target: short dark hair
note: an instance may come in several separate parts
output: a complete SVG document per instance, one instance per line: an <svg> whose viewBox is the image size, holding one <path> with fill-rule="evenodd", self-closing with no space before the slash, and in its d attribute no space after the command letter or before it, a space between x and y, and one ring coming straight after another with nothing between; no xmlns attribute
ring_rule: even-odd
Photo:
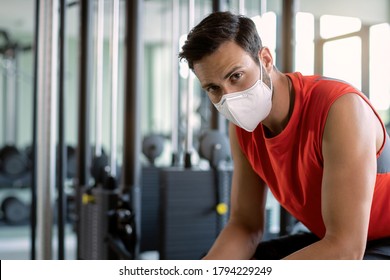
<svg viewBox="0 0 390 280"><path fill-rule="evenodd" d="M258 63L258 52L262 47L262 43L254 23L251 19L241 15L235 15L229 12L214 12L205 18L196 26L190 31L179 55L180 60L185 59L188 64L190 69L193 69L194 62L201 60L204 57L213 53L222 44L229 41L234 41L245 51L249 53L256 63Z"/></svg>

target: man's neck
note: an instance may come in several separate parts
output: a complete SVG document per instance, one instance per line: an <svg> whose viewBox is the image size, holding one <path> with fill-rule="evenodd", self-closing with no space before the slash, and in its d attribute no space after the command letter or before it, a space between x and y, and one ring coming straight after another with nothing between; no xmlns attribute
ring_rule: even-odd
<svg viewBox="0 0 390 280"><path fill-rule="evenodd" d="M272 108L270 114L263 122L264 129L266 137L269 138L274 137L279 134L284 130L288 123L291 117L293 111L295 95L292 85L292 83L288 77L288 76L277 71L274 71L272 79L274 87L273 97L272 98Z"/></svg>

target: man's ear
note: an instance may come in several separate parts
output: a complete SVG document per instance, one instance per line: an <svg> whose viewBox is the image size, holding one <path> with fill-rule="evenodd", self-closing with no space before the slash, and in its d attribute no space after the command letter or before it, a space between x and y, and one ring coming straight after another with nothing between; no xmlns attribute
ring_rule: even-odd
<svg viewBox="0 0 390 280"><path fill-rule="evenodd" d="M269 49L270 48L264 47L259 50L259 59L260 59L262 63L264 68L265 68L268 73L272 70L273 66L273 58Z"/></svg>

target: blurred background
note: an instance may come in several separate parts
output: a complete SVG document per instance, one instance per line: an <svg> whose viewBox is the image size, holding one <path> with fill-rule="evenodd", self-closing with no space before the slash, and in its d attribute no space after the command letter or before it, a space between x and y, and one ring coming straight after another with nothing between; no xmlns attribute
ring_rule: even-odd
<svg viewBox="0 0 390 280"><path fill-rule="evenodd" d="M272 50L277 68L284 72L298 71L305 75L319 74L347 81L363 92L369 98L388 127L390 120L390 2L386 0L335 0L321 1L299 0L93 0L89 1L75 0L0 0L0 259L115 259L119 258L186 259L201 259L227 220L232 162L230 156L225 121L218 116L185 63L178 61L177 56L189 30L212 11L225 10L246 15L254 20L264 44ZM270 195L267 205L267 230L265 238L294 231L299 226L284 212Z"/></svg>

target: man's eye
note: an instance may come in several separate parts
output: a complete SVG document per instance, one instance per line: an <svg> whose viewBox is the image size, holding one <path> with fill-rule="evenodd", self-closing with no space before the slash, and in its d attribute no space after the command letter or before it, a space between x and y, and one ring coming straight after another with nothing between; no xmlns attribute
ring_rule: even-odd
<svg viewBox="0 0 390 280"><path fill-rule="evenodd" d="M239 80L242 76L244 74L240 73L236 73L231 76L231 80L235 81Z"/></svg>
<svg viewBox="0 0 390 280"><path fill-rule="evenodd" d="M211 86L209 87L205 90L209 93L216 93L218 89L218 87L216 86Z"/></svg>

